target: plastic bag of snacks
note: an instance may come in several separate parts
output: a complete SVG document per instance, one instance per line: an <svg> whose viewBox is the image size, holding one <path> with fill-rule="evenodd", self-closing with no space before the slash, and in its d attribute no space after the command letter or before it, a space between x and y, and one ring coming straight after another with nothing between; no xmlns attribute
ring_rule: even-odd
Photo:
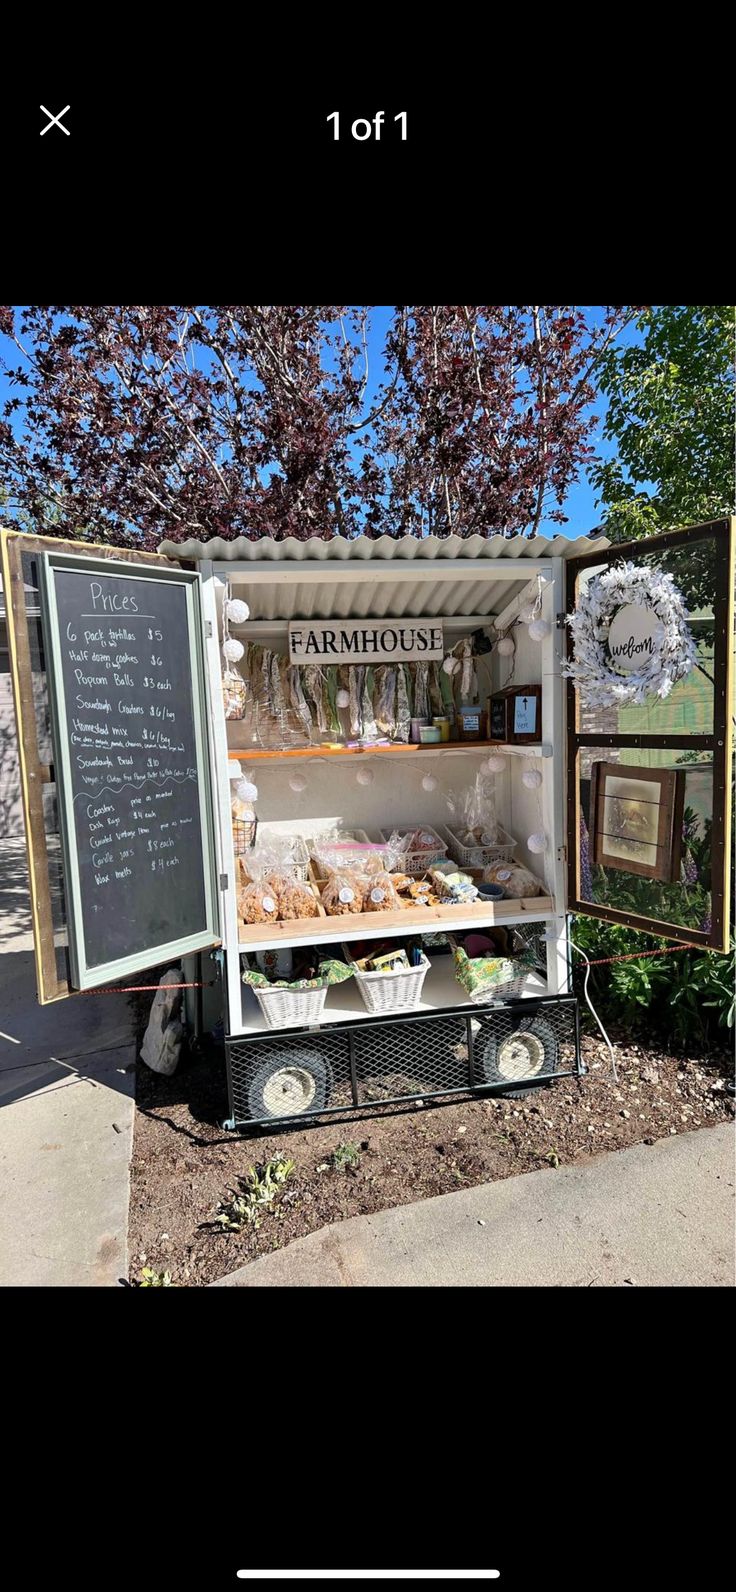
<svg viewBox="0 0 736 1592"><path fill-rule="evenodd" d="M311 889L299 879L290 865L287 846L272 843L267 846L260 846L249 854L247 859L240 859L241 881L247 876L248 882L241 882L237 895L238 915L248 924L318 916L317 901Z"/></svg>
<svg viewBox="0 0 736 1592"><path fill-rule="evenodd" d="M321 894L321 899L324 910L330 915L341 915L361 912L364 908L365 884L359 877L356 872L344 867L331 872Z"/></svg>
<svg viewBox="0 0 736 1592"><path fill-rule="evenodd" d="M363 906L364 912L396 910L401 908L402 904L401 899L394 885L391 875L384 870L376 872L366 879Z"/></svg>
<svg viewBox="0 0 736 1592"><path fill-rule="evenodd" d="M483 774L479 769L473 784L463 792L448 795L447 802L453 826L462 845L470 848L495 845L498 839L498 827L495 798L495 775Z"/></svg>
<svg viewBox="0 0 736 1592"><path fill-rule="evenodd" d="M242 720L245 716L247 700L247 690L245 682L239 673L235 670L226 668L222 676L222 686L224 713L225 719L236 720Z"/></svg>

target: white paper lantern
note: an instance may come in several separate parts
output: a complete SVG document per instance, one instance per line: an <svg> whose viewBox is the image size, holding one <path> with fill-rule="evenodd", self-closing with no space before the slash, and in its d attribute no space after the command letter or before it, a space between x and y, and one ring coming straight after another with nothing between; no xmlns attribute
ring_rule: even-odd
<svg viewBox="0 0 736 1592"><path fill-rule="evenodd" d="M432 774L425 774L422 780L422 786L425 791L430 792L434 791L437 787L437 780Z"/></svg>
<svg viewBox="0 0 736 1592"><path fill-rule="evenodd" d="M226 614L229 622L235 624L240 624L244 623L248 620L250 613L249 605L241 599L236 598L234 599L229 599L226 604Z"/></svg>
<svg viewBox="0 0 736 1592"><path fill-rule="evenodd" d="M299 794L306 790L307 782L304 776L300 774L292 774L289 779L289 787L294 793Z"/></svg>
<svg viewBox="0 0 736 1592"><path fill-rule="evenodd" d="M372 784L374 779L374 774L369 768L362 768L358 770L356 777L359 785L366 786Z"/></svg>
<svg viewBox="0 0 736 1592"><path fill-rule="evenodd" d="M496 754L489 757L482 766L482 770L487 773L492 774L499 773L503 771L505 767L505 759L500 755Z"/></svg>
<svg viewBox="0 0 736 1592"><path fill-rule="evenodd" d="M244 646L238 639L230 638L224 642L222 650L225 657L228 662L236 663L244 656Z"/></svg>
<svg viewBox="0 0 736 1592"><path fill-rule="evenodd" d="M509 636L504 636L497 642L497 650L500 656L510 656L514 653L515 647L513 639Z"/></svg>
<svg viewBox="0 0 736 1592"><path fill-rule="evenodd" d="M542 774L537 770L525 770L522 775L522 782L525 787L529 789L536 789L540 787L542 783Z"/></svg>
<svg viewBox="0 0 736 1592"><path fill-rule="evenodd" d="M336 704L338 708L347 708L350 704L350 698L348 690L342 688L337 692L336 699Z"/></svg>
<svg viewBox="0 0 736 1592"><path fill-rule="evenodd" d="M236 788L236 795L244 801L255 802L258 798L258 789L254 783L242 777L237 783Z"/></svg>
<svg viewBox="0 0 736 1592"><path fill-rule="evenodd" d="M541 832L537 832L528 837L527 844L529 851L535 854L540 854L546 851L547 843L547 839L545 834Z"/></svg>
<svg viewBox="0 0 736 1592"><path fill-rule="evenodd" d="M551 628L549 622L543 619L536 619L529 624L528 631L530 638L536 641L540 641L549 635Z"/></svg>
<svg viewBox="0 0 736 1592"><path fill-rule="evenodd" d="M442 667L444 672L449 675L453 675L461 667L460 659L450 655L446 657L443 661Z"/></svg>

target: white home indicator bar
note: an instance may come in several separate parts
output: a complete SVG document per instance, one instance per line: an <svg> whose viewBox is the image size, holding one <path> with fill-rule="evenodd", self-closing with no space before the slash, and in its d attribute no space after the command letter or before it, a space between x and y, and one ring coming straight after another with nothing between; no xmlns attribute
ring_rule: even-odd
<svg viewBox="0 0 736 1592"><path fill-rule="evenodd" d="M238 1578L246 1580L392 1580L455 1580L474 1581L499 1578L501 1573L497 1569L475 1570L462 1569L456 1570L373 1570L367 1569L337 1570L333 1569L271 1570L242 1569L237 1572Z"/></svg>

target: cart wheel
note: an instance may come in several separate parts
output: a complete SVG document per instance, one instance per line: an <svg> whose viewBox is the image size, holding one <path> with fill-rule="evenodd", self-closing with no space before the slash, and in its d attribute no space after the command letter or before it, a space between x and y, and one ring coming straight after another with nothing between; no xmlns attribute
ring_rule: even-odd
<svg viewBox="0 0 736 1592"><path fill-rule="evenodd" d="M511 1086L507 1092L517 1097L524 1097L533 1093L534 1089L514 1088L515 1083L523 1084L530 1080L552 1075L556 1071L558 1049L555 1033L542 1016L523 1018L518 1027L511 1034L501 1035L488 1027L474 1043L474 1076L478 1084L507 1084Z"/></svg>
<svg viewBox="0 0 736 1592"><path fill-rule="evenodd" d="M271 1058L257 1066L248 1083L248 1102L250 1116L255 1120L295 1116L325 1110L333 1080L330 1066L326 1059L318 1053L306 1050L283 1048Z"/></svg>

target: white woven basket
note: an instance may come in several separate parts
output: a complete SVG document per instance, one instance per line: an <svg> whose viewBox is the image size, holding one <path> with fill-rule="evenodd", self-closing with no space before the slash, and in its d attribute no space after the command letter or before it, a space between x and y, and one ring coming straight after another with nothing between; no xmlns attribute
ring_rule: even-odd
<svg viewBox="0 0 736 1592"><path fill-rule="evenodd" d="M328 987L300 990L292 990L276 987L257 987L250 985L253 994L257 1000L267 1026L274 1029L312 1025L320 1022L325 1003Z"/></svg>
<svg viewBox="0 0 736 1592"><path fill-rule="evenodd" d="M354 977L366 1009L370 1012L384 1012L415 1007L420 1003L424 981L431 964L423 952L420 966L387 973L377 972L363 972L356 967L347 946L343 946L343 956L353 969Z"/></svg>
<svg viewBox="0 0 736 1592"><path fill-rule="evenodd" d="M457 982L469 1002L478 1006L496 1002L503 1002L523 996L528 986L528 980L531 969L527 968L521 976L498 981L486 988L477 990L472 993L466 991L458 976L453 954L453 972ZM450 934L446 937L452 954L457 944L454 936ZM505 957L504 960L513 961L514 957ZM539 993L544 993L544 986Z"/></svg>
<svg viewBox="0 0 736 1592"><path fill-rule="evenodd" d="M512 861L518 842L498 825L498 839L494 845L478 845L471 847L464 845L457 834L448 827L446 831L448 837L450 854L460 864L465 867L483 868L495 862Z"/></svg>
<svg viewBox="0 0 736 1592"><path fill-rule="evenodd" d="M447 854L447 844L439 833L428 825L396 825L395 828L398 833L405 835L418 827L428 834L433 835L437 843L436 849L426 849L406 852L402 854L396 866L397 870L412 876L422 877L429 867L445 858ZM390 838L389 834L382 830L378 832L382 840L388 842Z"/></svg>

